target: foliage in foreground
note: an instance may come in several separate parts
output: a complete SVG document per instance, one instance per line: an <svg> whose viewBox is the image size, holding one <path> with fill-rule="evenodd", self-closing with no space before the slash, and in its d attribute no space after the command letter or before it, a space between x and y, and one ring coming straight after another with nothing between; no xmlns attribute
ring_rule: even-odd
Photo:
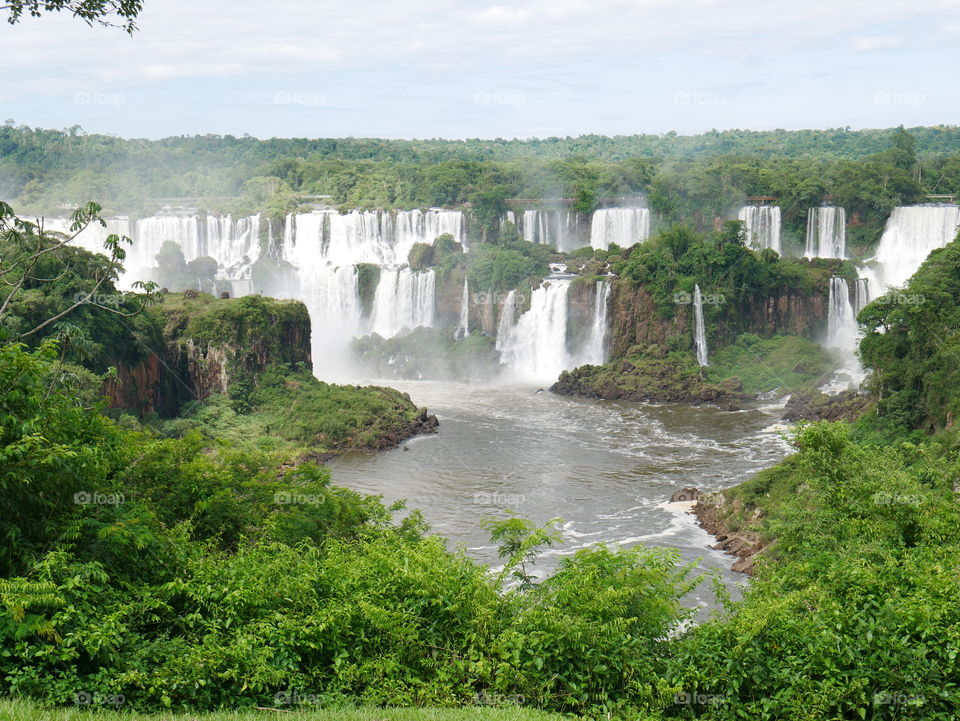
<svg viewBox="0 0 960 721"><path fill-rule="evenodd" d="M400 708L318 708L308 706L306 710L282 713L284 721L559 721L569 717L513 706L445 709L433 708L418 709ZM26 700L0 700L0 717L7 721L261 721L274 714L257 710L212 712L206 713L170 711L147 715L111 710L112 704L95 704L91 704L67 709L51 709Z"/></svg>
<svg viewBox="0 0 960 721"><path fill-rule="evenodd" d="M766 514L761 531L776 540L758 578L733 613L694 629L673 646L674 681L681 680L697 718L713 719L953 719L960 702L957 655L960 650L960 580L955 572L960 556L956 531L960 515L952 484L958 470L957 460L934 445L867 446L850 441L847 424L818 423L797 432L798 455L727 494L736 508L738 498L748 516L758 507Z"/></svg>
<svg viewBox="0 0 960 721"><path fill-rule="evenodd" d="M4 541L0 587L0 673L4 692L69 705L77 693L124 698L128 708L237 708L274 703L277 694L335 702L412 706L469 704L488 698L571 712L631 711L659 702L670 690L660 682L669 630L686 615L678 602L691 583L672 553L642 548L615 550L601 546L567 557L547 581L505 589L485 569L426 533L416 513L397 523L376 500L330 486L328 471L309 464L278 471L278 456L209 443L197 434L163 440L141 431L125 430L92 408L83 408L54 384L49 371L57 350L48 343L33 353L19 345L4 345L0 368L6 392L0 401L4 453L0 482L6 498L0 521ZM520 537L538 538L536 529L522 527Z"/></svg>

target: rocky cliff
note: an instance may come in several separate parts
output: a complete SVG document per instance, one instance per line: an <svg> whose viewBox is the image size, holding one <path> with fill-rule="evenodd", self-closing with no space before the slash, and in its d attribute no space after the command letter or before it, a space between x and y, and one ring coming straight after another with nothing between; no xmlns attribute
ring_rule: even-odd
<svg viewBox="0 0 960 721"><path fill-rule="evenodd" d="M717 350L733 342L739 334L751 333L764 338L779 334L798 335L813 339L824 332L828 313L828 288L824 286L804 291L791 290L769 296L740 299L716 298L719 308L707 339L711 350ZM636 346L671 346L671 339L677 338L692 347L692 306L689 298L682 294L668 310L656 302L647 287L618 279L614 282L611 303L611 357L625 356ZM711 296L707 294L706 314L712 315L709 303Z"/></svg>
<svg viewBox="0 0 960 721"><path fill-rule="evenodd" d="M253 295L236 299L219 299L189 291L184 294L169 294L163 305L149 311L161 316L163 332L160 347L151 348L145 359L133 367L117 363L117 378L107 383L104 390L112 405L134 411L140 415L157 414L163 417L174 417L187 401L205 399L215 393L227 393L233 383L254 377L270 366L278 364L293 368L310 369L310 320L305 306L298 301L280 301Z"/></svg>

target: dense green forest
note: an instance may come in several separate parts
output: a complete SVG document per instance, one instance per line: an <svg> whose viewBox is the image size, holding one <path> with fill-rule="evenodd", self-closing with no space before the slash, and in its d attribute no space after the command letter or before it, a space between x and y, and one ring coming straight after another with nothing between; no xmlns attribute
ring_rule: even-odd
<svg viewBox="0 0 960 721"><path fill-rule="evenodd" d="M848 209L852 246L874 242L892 206L919 201L925 193L960 193L960 131L955 128L920 128L873 131L728 131L688 137L672 136L586 137L523 141L410 141L367 139L320 140L209 136L181 137L152 141L88 134L77 128L61 131L34 129L7 124L0 129L0 198L12 200L25 212L55 215L63 208L96 199L110 212L152 212L166 199L182 199L209 211L288 213L315 196L330 196L329 202L344 207L380 208L472 205L481 225L492 230L511 200L567 199L573 209L586 214L612 199L647 196L650 207L665 222L685 222L701 229L711 229L714 217L728 217L748 196L777 196L788 234L802 238L807 208L827 200Z"/></svg>
<svg viewBox="0 0 960 721"><path fill-rule="evenodd" d="M0 582L0 675L5 693L53 704L121 704L128 709L200 710L284 705L524 706L600 719L953 719L960 700L956 686L960 592L957 576L956 432L950 421L956 383L932 348L950 357L960 257L956 242L931 256L905 290L921 300L908 307L879 298L860 315L872 330L864 344L864 360L875 375L877 407L854 424L802 424L791 434L796 454L730 492L728 523L753 526L767 544L744 600L732 603L716 588L727 610L680 633L693 611L683 606L684 594L707 578L666 550L594 546L566 557L546 579L530 573L539 551L560 541L553 521L539 528L516 517L485 522L505 564L495 572L446 547L415 514L331 484L329 471L304 458L293 464L290 446L250 443L249 435L271 431L223 422L223 412L282 420L276 395L292 383L299 396L306 379L281 363L199 420L173 429L110 416L91 383L79 394L64 351L71 335L50 331L42 341L24 335L30 303L9 310L0 352L2 471ZM624 261L621 270L673 290L657 256L720 263L726 246L741 254L737 242L701 248L678 231ZM167 317L184 314L198 340L215 339L270 309L255 298L219 306L199 297L192 312L185 298ZM73 283L74 251L44 254L55 279L21 292L41 299L52 283ZM92 305L76 324L89 327L104 310ZM160 305L141 311L147 326Z"/></svg>

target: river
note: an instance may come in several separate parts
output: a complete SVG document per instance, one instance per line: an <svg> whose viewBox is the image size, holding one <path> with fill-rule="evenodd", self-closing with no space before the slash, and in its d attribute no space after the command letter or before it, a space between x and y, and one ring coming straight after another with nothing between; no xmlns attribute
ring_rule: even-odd
<svg viewBox="0 0 960 721"><path fill-rule="evenodd" d="M777 462L790 451L777 423L782 406L734 412L705 407L624 403L560 396L529 386L489 386L442 381L379 381L408 393L418 405L427 406L440 420L439 434L412 439L399 449L377 454L348 454L329 462L335 484L382 496L387 503L404 498L410 508L420 509L433 530L454 545L463 544L470 556L495 568L501 563L480 522L484 516L499 515L506 509L540 523L560 516L563 543L544 551L535 569L545 574L564 556L597 542L627 545L639 543L677 549L685 561L700 559L700 568L717 570L733 590L745 577L729 570L733 558L707 547L713 539L697 526L693 517L666 505L673 491L689 485L710 491L728 487ZM707 583L692 594L693 603L709 609L715 605Z"/></svg>

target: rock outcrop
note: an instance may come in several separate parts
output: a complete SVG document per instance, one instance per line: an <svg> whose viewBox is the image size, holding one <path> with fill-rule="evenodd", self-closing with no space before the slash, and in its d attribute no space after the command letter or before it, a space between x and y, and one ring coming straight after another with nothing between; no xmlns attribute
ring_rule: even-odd
<svg viewBox="0 0 960 721"><path fill-rule="evenodd" d="M750 575L754 573L756 562L766 550L772 548L773 544L767 542L759 532L759 525L763 516L760 509L754 509L742 524L735 527L729 522L732 516L742 517L743 509L738 499L730 503L722 492L705 494L695 489L683 489L684 492L696 498L696 503L692 511L701 527L716 538L717 543L711 547L737 557L731 568L735 571Z"/></svg>
<svg viewBox="0 0 960 721"><path fill-rule="evenodd" d="M609 400L623 400L637 402L712 404L730 410L737 410L754 399L740 392L741 384L737 379L729 379L717 384L708 383L703 378L694 358L684 353L665 353L661 347L654 345L646 349L633 352L630 358L621 358L603 366L588 365L562 373L550 390L561 395L578 395Z"/></svg>
<svg viewBox="0 0 960 721"><path fill-rule="evenodd" d="M853 421L862 415L872 406L873 402L867 395L848 390L834 395L830 395L817 391L792 394L786 405L782 420L793 421L805 420L812 421Z"/></svg>

